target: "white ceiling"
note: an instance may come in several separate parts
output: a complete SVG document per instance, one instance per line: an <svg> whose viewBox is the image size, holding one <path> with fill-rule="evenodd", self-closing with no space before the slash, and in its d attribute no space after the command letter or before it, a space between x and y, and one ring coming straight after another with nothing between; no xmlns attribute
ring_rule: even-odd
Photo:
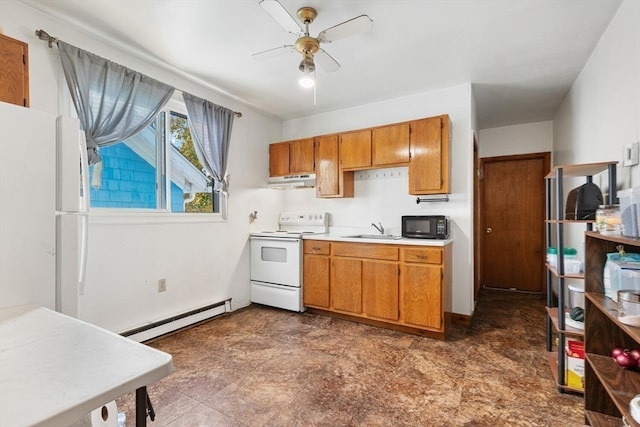
<svg viewBox="0 0 640 427"><path fill-rule="evenodd" d="M251 58L253 53L292 43L296 37L282 29L259 5L258 0L20 0L25 3L72 24L134 54L167 63L256 108L284 120L452 86L469 82L473 84L480 129L551 119L618 8L622 0L279 0L293 16L301 5L317 8L318 14L309 31L314 37L322 30L364 13L373 20L372 31L321 45L342 67L335 73L326 73L318 67L317 102L314 106L313 90L300 88L297 83L300 55L292 51L261 62Z"/></svg>

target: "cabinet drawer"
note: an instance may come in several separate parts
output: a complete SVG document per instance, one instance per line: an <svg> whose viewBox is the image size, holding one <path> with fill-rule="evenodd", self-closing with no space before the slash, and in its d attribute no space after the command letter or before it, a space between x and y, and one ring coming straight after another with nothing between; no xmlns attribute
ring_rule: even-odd
<svg viewBox="0 0 640 427"><path fill-rule="evenodd" d="M304 240L304 254L310 254L329 255L330 251L330 246L331 246L330 242L309 240Z"/></svg>
<svg viewBox="0 0 640 427"><path fill-rule="evenodd" d="M442 249L413 248L404 249L404 261L407 262L421 263L436 264L442 264Z"/></svg>
<svg viewBox="0 0 640 427"><path fill-rule="evenodd" d="M333 248L333 255L335 256L361 258L386 260L391 261L397 261L399 258L399 252L397 247L391 246L384 244L364 244L342 243L334 243Z"/></svg>

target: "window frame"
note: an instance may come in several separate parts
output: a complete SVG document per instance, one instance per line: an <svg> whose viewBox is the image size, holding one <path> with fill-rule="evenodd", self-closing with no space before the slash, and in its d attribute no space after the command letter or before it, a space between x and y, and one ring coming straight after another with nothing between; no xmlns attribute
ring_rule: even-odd
<svg viewBox="0 0 640 427"><path fill-rule="evenodd" d="M164 115L161 121L163 126L162 132L156 132L156 163L155 167L156 173L156 200L160 207L152 208L141 208L89 207L92 215L99 214L96 219L101 218L99 223L117 223L121 221L114 221L116 217L129 218L125 222L130 223L133 218L139 218L144 222L147 215L158 219L162 218L162 222L226 222L227 216L222 213L228 208L223 205L221 196L212 189L214 212L171 212L171 151L170 147L171 143L170 117L172 112L181 116L188 117L186 106L180 92L176 91L172 97L157 115Z"/></svg>

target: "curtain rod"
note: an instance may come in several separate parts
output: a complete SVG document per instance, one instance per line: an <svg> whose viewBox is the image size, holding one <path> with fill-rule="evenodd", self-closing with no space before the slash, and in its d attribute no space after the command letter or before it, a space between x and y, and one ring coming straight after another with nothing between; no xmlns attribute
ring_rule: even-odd
<svg viewBox="0 0 640 427"><path fill-rule="evenodd" d="M35 31L35 35L41 40L46 41L48 44L49 48L52 48L54 43L57 45L59 40L58 38L51 36L46 32L44 30L40 29ZM240 118L244 115L240 112L235 111L233 112L236 117ZM179 89L175 89L182 93L187 92Z"/></svg>

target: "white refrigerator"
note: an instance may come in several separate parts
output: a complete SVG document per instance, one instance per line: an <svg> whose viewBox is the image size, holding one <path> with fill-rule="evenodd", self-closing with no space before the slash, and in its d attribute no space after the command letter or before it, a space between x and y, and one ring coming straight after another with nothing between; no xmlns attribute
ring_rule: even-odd
<svg viewBox="0 0 640 427"><path fill-rule="evenodd" d="M84 136L76 119L54 115L28 108L0 102L0 307L24 304L38 304L77 317L79 297L83 291L86 263L88 228L88 197L83 197L86 177L81 174L81 165L86 165L86 152Z"/></svg>

